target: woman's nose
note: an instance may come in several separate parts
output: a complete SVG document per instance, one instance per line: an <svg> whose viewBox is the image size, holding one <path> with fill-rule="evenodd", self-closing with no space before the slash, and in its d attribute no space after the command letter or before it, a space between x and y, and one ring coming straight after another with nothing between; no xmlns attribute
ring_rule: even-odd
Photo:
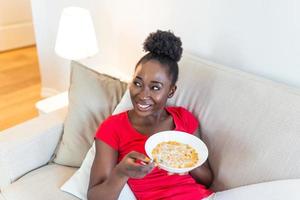
<svg viewBox="0 0 300 200"><path fill-rule="evenodd" d="M139 95L140 98L143 99L148 99L149 97L149 90L148 89L144 87L141 91Z"/></svg>

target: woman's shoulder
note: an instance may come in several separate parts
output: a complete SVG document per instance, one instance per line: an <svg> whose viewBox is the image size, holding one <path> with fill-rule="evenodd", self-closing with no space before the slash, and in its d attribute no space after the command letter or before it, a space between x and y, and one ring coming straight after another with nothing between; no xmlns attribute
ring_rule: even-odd
<svg viewBox="0 0 300 200"><path fill-rule="evenodd" d="M186 132L193 133L194 133L197 128L199 124L197 118L187 109L183 107L173 106L172 107L168 107L166 108L169 113L173 116L177 128Z"/></svg>
<svg viewBox="0 0 300 200"><path fill-rule="evenodd" d="M127 111L123 111L123 112L115 114L113 114L108 117L104 120L102 124L105 124L106 125L119 123L125 120L126 120L127 116Z"/></svg>
<svg viewBox="0 0 300 200"><path fill-rule="evenodd" d="M120 113L111 115L108 117L102 122L101 123L98 128L97 133L100 132L104 132L108 131L113 132L111 131L116 130L116 127L123 127L121 126L115 126L117 125L121 125L125 123L126 123L127 111L125 111Z"/></svg>

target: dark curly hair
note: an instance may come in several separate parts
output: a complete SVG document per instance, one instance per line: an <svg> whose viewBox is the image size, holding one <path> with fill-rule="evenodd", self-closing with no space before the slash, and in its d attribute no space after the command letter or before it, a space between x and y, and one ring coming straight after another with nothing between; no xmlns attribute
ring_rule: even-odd
<svg viewBox="0 0 300 200"><path fill-rule="evenodd" d="M144 51L149 52L141 58L138 62L136 66L136 67L141 64L143 64L150 60L155 60L159 62L165 67L167 68L169 73L171 76L173 85L175 84L178 78L178 66L177 62L180 60L182 53L183 49L182 48L182 43L179 37L175 36L171 31L166 31L157 30L157 31L152 33L148 36L143 44L143 47Z"/></svg>

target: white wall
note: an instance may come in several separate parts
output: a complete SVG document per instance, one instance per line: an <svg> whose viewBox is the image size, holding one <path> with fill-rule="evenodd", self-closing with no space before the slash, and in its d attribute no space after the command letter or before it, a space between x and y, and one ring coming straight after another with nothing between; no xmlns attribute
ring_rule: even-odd
<svg viewBox="0 0 300 200"><path fill-rule="evenodd" d="M89 9L93 9L95 12L92 13L94 18L98 18L99 14L97 10L94 5L97 0L50 0L52 1L44 0L31 0L32 11L37 50L38 50L40 69L42 85L41 96L50 96L67 89L69 82L70 66L70 61L62 58L56 55L54 51L56 35L60 16L63 8L70 6L77 6Z"/></svg>
<svg viewBox="0 0 300 200"><path fill-rule="evenodd" d="M148 33L160 29L165 30L170 29L182 39L184 50L215 62L253 73L300 88L300 39L300 22L300 2L296 0L253 0L249 1L231 0L191 0L187 1L177 0L134 0L126 1L118 0L60 1L32 0L35 25L40 57L43 87L60 91L66 89L68 84L69 63L54 54L54 44L59 15L63 7L73 5L81 6L89 9L93 17L99 42L100 52L97 56L83 62L88 63L94 68L114 74L119 73L125 77L130 77L136 62L142 54L142 43Z"/></svg>
<svg viewBox="0 0 300 200"><path fill-rule="evenodd" d="M35 43L34 36L31 11L30 0L9 0L11 1L4 0L0 0L0 52L3 51L34 44Z"/></svg>

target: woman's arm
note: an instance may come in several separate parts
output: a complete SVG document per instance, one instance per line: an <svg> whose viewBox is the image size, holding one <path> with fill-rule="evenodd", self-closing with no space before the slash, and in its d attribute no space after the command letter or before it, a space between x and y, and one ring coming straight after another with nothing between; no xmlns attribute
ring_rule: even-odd
<svg viewBox="0 0 300 200"><path fill-rule="evenodd" d="M118 152L108 145L102 141L96 140L96 153L93 164L91 170L89 187L87 197L88 195L88 200L114 200L118 199L120 193L122 189L126 183L129 177L137 178L141 178L148 174L153 169L154 165L153 163L147 164L148 158L144 155L137 152L131 152L122 159L119 164L117 164L118 156ZM137 160L143 161L145 164L136 163Z"/></svg>
<svg viewBox="0 0 300 200"><path fill-rule="evenodd" d="M208 187L211 185L213 178L213 176L212 171L208 162L208 159L205 163L200 166L189 172L192 177L196 180L196 182L200 183ZM200 136L197 130L196 130L194 134L196 136L200 138Z"/></svg>
<svg viewBox="0 0 300 200"><path fill-rule="evenodd" d="M87 196L89 200L99 199L103 199L107 200L112 199L117 199L123 187L129 178L117 173L115 167L117 163L118 155L117 151L105 143L96 139L95 141L96 152L93 164L91 169L89 187Z"/></svg>

